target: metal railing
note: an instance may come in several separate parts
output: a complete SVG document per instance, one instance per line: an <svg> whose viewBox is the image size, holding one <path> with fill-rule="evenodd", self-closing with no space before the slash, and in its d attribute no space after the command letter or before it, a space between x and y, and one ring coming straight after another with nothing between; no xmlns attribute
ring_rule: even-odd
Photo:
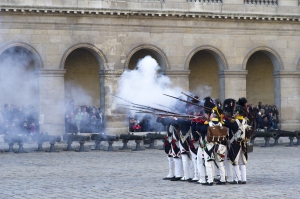
<svg viewBox="0 0 300 199"><path fill-rule="evenodd" d="M245 5L246 4L261 5L278 5L278 0L244 0Z"/></svg>
<svg viewBox="0 0 300 199"><path fill-rule="evenodd" d="M224 1L222 0L187 0L187 2L193 2L208 3L221 3Z"/></svg>

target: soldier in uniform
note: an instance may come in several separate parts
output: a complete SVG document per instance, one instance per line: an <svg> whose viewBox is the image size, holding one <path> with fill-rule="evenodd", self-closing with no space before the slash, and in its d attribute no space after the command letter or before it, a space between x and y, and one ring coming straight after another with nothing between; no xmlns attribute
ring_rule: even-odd
<svg viewBox="0 0 300 199"><path fill-rule="evenodd" d="M157 120L158 123L162 123L162 125L166 127L167 133L166 138L164 141L164 146L165 152L168 156L169 170L168 175L162 180L166 180L177 181L181 179L183 175L182 166L182 162L180 156L180 151L177 145L176 144L176 131L178 127L172 118L166 118L158 117Z"/></svg>
<svg viewBox="0 0 300 199"><path fill-rule="evenodd" d="M177 122L180 127L179 134L178 132L179 144L180 152L182 160L183 170L184 175L183 176L181 180L184 181L190 181L193 177L193 172L190 172L190 170L193 170L192 166L190 150L190 146L189 146L191 142L190 140L191 128L191 121L189 120L178 118L180 119L174 118L178 121Z"/></svg>
<svg viewBox="0 0 300 199"><path fill-rule="evenodd" d="M250 127L247 123L247 118L246 120L247 112L247 102L246 98L240 98L238 101L236 108L236 113L234 119L230 120L225 120L225 122L224 126L228 127L230 129L229 132L229 136L230 146L228 154L229 156L230 162L232 163L233 167L233 174L236 178L229 184L246 184L246 166L248 157L247 152L246 141L243 140L243 136L245 136L246 132Z"/></svg>
<svg viewBox="0 0 300 199"><path fill-rule="evenodd" d="M214 180L213 176L214 172L213 168L215 163L220 173L220 181L215 184L220 185L224 185L226 184L224 163L226 147L224 144L225 138L218 141L213 141L209 142L206 138L208 128L211 127L218 126L222 126L222 111L219 107L214 107L211 114L210 115L210 121L205 122L205 123L202 127L201 125L200 131L204 141L203 153L204 155L205 165L205 169L207 177L208 177L207 182L201 184L203 185L207 185L212 186Z"/></svg>
<svg viewBox="0 0 300 199"><path fill-rule="evenodd" d="M219 107L215 106L211 98L207 97L205 101L204 105L206 109L206 114L210 115L210 122L206 121L203 125L198 128L201 133L201 150L198 151L202 154L197 157L202 158L202 162L201 160L199 160L200 174L200 179L201 180L197 181L203 185L207 185L212 186L214 180L213 176L214 176L214 162L216 165L220 172L221 177L219 182L216 183L219 185L226 185L224 163L223 163L225 155L224 147L221 143L222 139L218 142L208 142L206 138L207 132L208 127L217 126L222 126L222 111ZM223 153L219 155L220 151L222 145ZM203 166L203 158L204 158L205 171ZM206 182L205 178L205 173L208 178Z"/></svg>
<svg viewBox="0 0 300 199"><path fill-rule="evenodd" d="M191 182L195 182L199 181L199 175L197 161L197 154L199 145L198 143L200 135L197 133L197 124L200 120L201 115L200 112L200 107L195 105L189 105L187 110L187 114L195 116L195 118L191 120L191 131L190 136L188 140L189 144L189 149L191 157L190 156L192 163L191 161L190 171L192 178L190 181ZM199 103L199 98L200 97L196 96L192 100L191 102L197 104Z"/></svg>

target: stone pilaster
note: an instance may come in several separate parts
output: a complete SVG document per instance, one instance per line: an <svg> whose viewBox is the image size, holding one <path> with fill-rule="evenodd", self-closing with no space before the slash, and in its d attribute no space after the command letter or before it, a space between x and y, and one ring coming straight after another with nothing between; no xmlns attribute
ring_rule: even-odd
<svg viewBox="0 0 300 199"><path fill-rule="evenodd" d="M101 89L100 98L101 108L105 104L104 108L105 107L104 111L106 120L105 125L105 132L108 134L115 135L124 133L128 133L128 118L127 114L120 112L120 110L115 110L116 108L114 102L113 104L114 98L111 94L116 94L118 87L118 82L120 77L124 71L125 70L101 70L100 72L99 70L100 80L100 85Z"/></svg>
<svg viewBox="0 0 300 199"><path fill-rule="evenodd" d="M177 86L182 88L187 91L189 90L189 78L190 70L166 70L165 73L165 75L169 77L173 83L172 87L173 86Z"/></svg>
<svg viewBox="0 0 300 199"><path fill-rule="evenodd" d="M274 73L275 95L275 104L278 108L279 112L279 118L282 129L287 130L299 130L300 126L300 110L299 106L300 102L300 71L279 71Z"/></svg>
<svg viewBox="0 0 300 199"><path fill-rule="evenodd" d="M118 82L119 78L122 74L125 71L123 70L101 70L99 71L100 79L100 87L102 92L100 93L101 97L100 102L102 108L102 103L105 104L105 109L104 111L106 116L111 115L112 115L112 111L114 108L112 103L113 99L113 95L112 97L111 94L115 94L118 88ZM102 88L103 86L104 88L104 89Z"/></svg>
<svg viewBox="0 0 300 199"><path fill-rule="evenodd" d="M65 111L64 92L64 75L67 70L39 70L36 74L39 79L39 101L40 123L40 132L47 132L53 135L62 135L64 132L65 123L64 116Z"/></svg>
<svg viewBox="0 0 300 199"><path fill-rule="evenodd" d="M220 98L223 102L224 99L230 98L237 99L241 97L246 97L246 76L248 72L247 70L229 71L230 70L226 71L219 71L218 75L219 75Z"/></svg>

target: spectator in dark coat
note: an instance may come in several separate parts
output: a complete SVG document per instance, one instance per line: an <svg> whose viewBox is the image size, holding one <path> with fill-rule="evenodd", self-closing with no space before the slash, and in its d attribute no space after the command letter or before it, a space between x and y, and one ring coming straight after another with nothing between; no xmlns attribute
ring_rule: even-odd
<svg viewBox="0 0 300 199"><path fill-rule="evenodd" d="M253 104L251 104L249 108L249 112L248 116L250 123L250 124L255 130L257 127L257 121L258 111L256 107L255 108Z"/></svg>
<svg viewBox="0 0 300 199"><path fill-rule="evenodd" d="M268 116L265 116L263 117L262 126L265 131L269 131L271 127L271 124L269 118L268 120Z"/></svg>

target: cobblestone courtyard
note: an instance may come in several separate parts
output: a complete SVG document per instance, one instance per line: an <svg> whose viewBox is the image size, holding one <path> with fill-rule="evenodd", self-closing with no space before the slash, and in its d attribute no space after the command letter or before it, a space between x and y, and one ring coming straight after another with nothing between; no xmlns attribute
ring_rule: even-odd
<svg viewBox="0 0 300 199"><path fill-rule="evenodd" d="M300 147L285 147L281 145L270 148L263 148L258 146L254 147L254 152L250 154L249 163L247 169L247 185L232 185L208 187L196 184L185 182L174 182L161 180L167 173L167 158L163 151L159 150L148 150L136 152L116 152L94 151L84 153L70 152L48 153L44 152L40 153L34 152L23 154L5 153L0 155L1 163L1 180L0 199L17 198L112 198L206 198L210 197L219 198L299 198L300 184L300 154Z"/></svg>

